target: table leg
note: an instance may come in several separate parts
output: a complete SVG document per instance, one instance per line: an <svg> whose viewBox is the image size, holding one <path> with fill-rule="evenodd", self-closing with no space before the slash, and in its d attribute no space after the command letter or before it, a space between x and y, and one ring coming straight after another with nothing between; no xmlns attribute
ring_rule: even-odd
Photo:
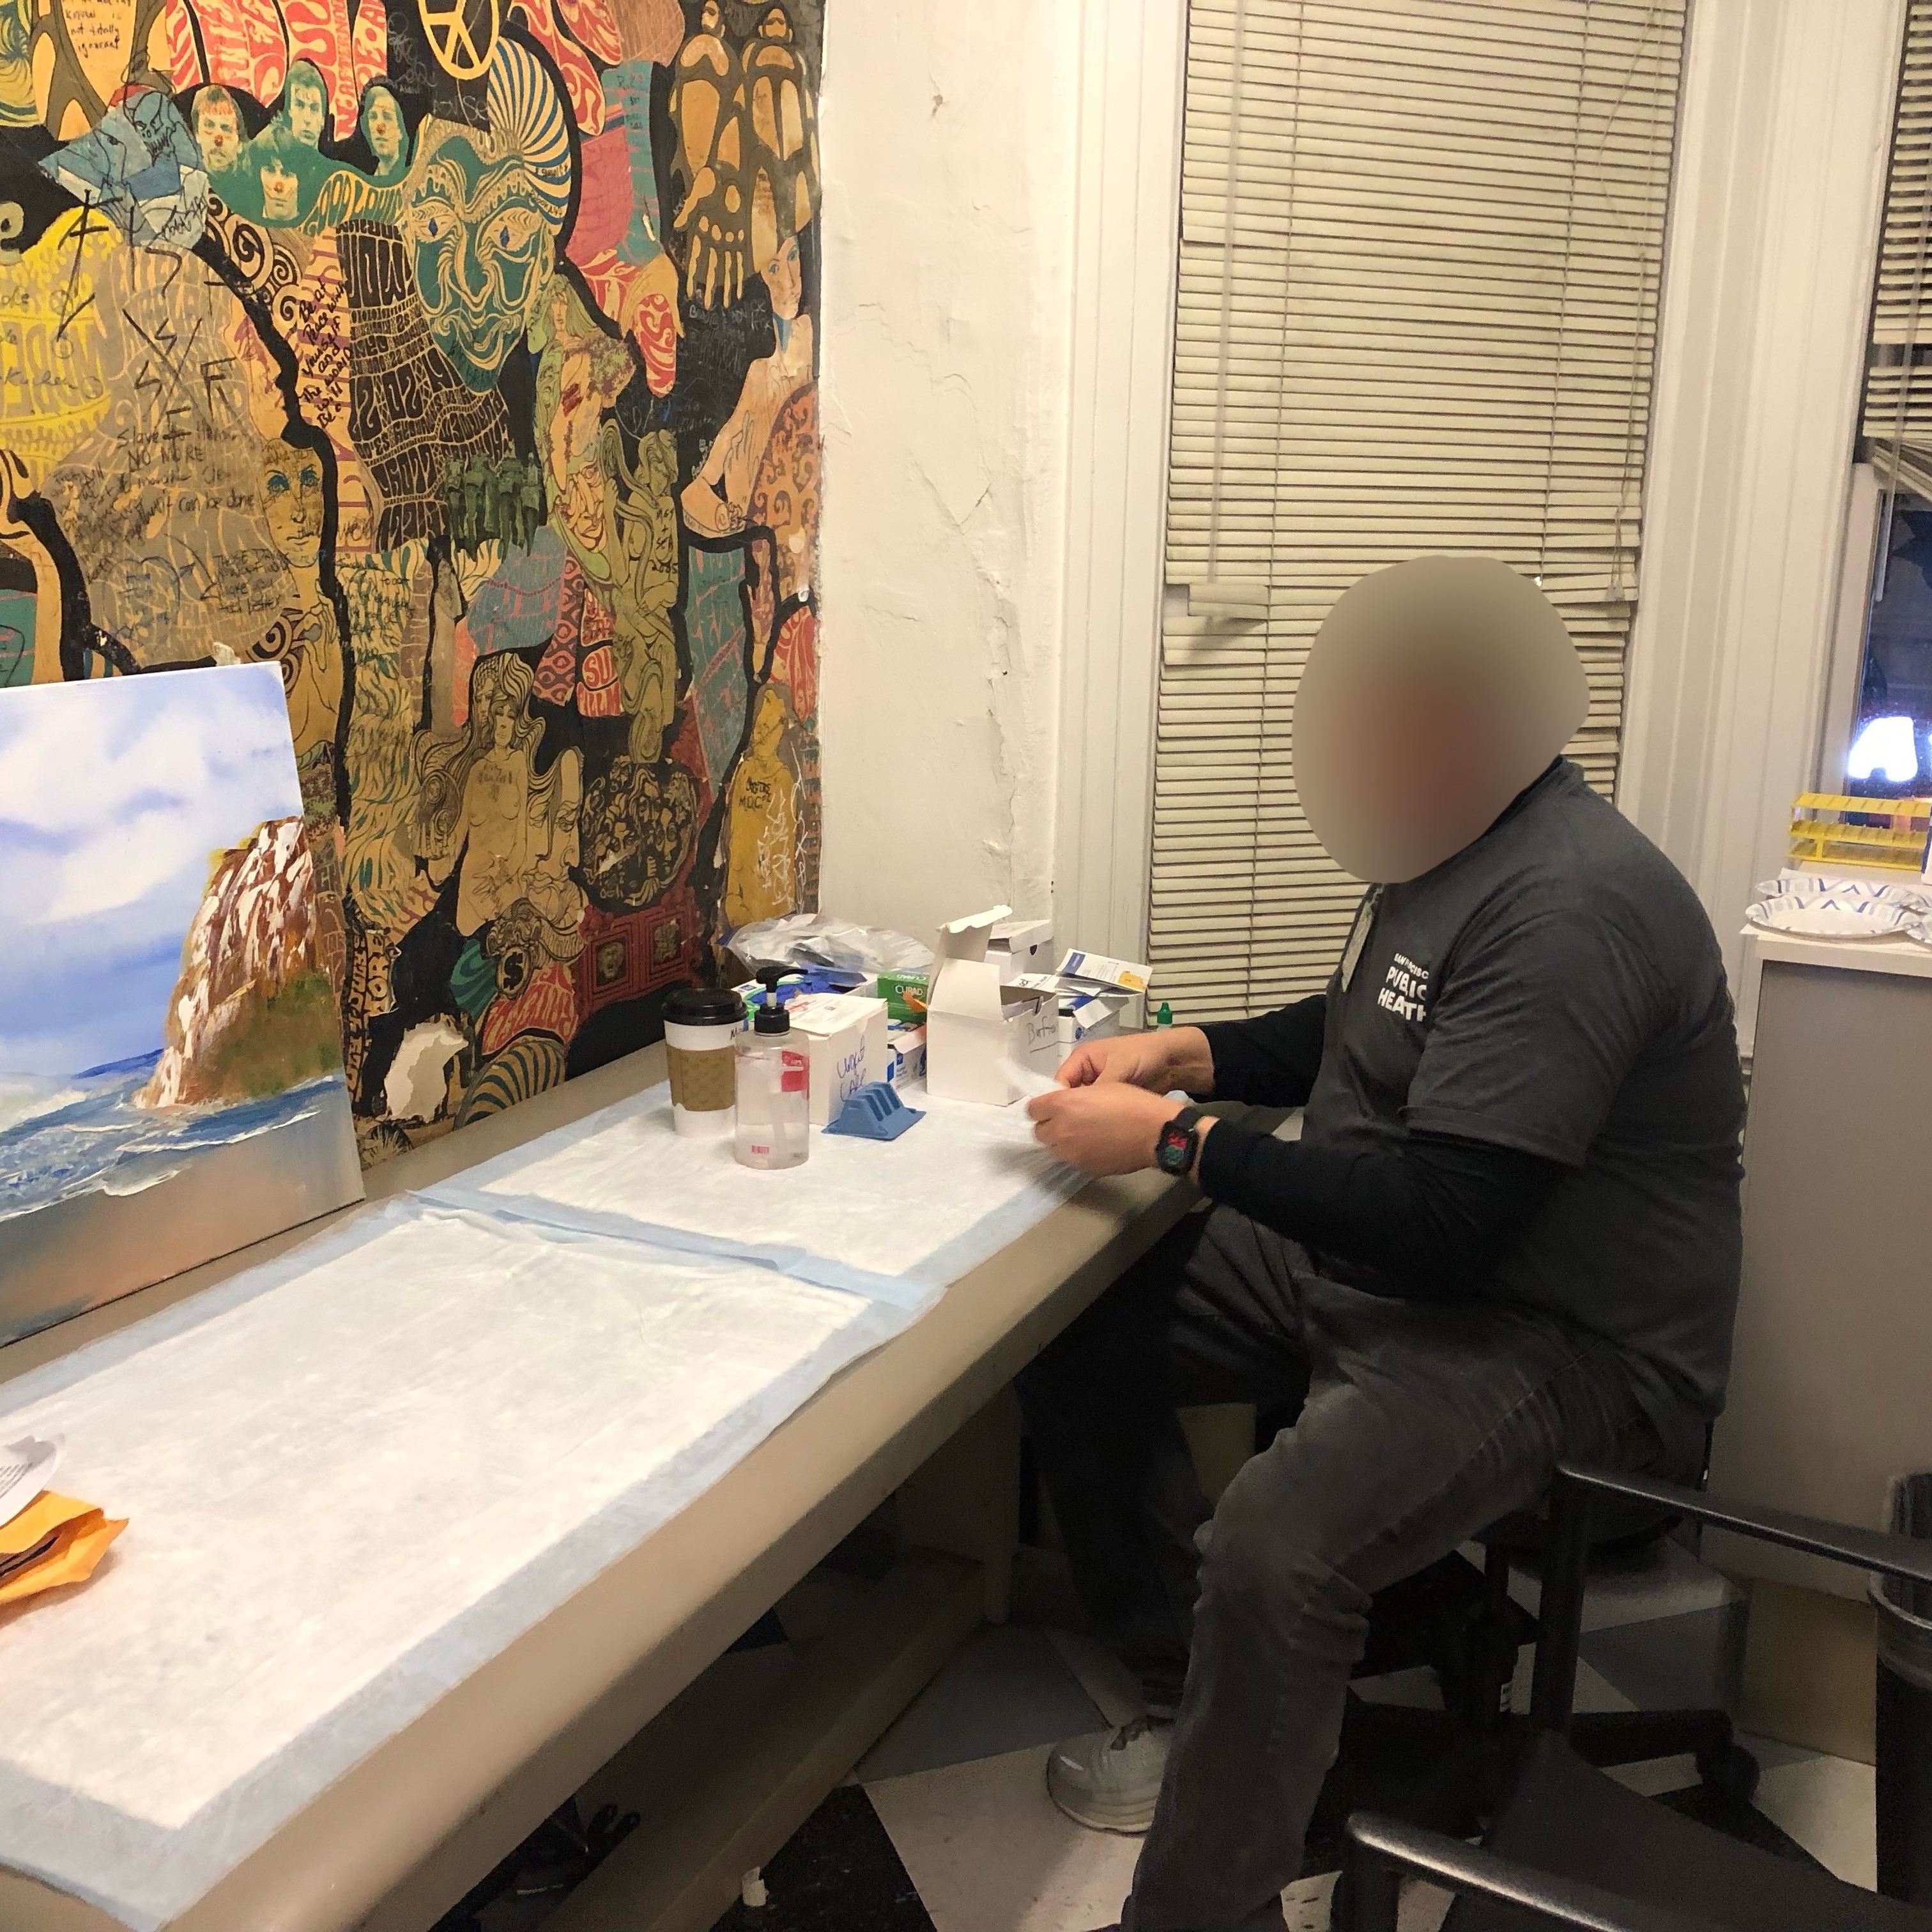
<svg viewBox="0 0 1932 1932"><path fill-rule="evenodd" d="M1010 1386L970 1419L898 1491L898 1521L902 1547L934 1550L968 1558L982 1565L986 1580L986 1620L996 1624L1006 1621L1011 1610L1014 1563L1018 1547L1021 1425L1018 1401Z"/></svg>

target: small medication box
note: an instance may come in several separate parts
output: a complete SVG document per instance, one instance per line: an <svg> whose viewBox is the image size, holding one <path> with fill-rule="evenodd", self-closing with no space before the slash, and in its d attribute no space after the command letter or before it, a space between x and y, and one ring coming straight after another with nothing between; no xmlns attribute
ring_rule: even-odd
<svg viewBox="0 0 1932 1932"><path fill-rule="evenodd" d="M809 1064L809 1122L820 1128L837 1114L846 1098L858 1088L886 1078L888 1058L887 1006L884 1000L852 994L812 993L794 998L788 1003L793 1030L806 1047Z"/></svg>
<svg viewBox="0 0 1932 1932"><path fill-rule="evenodd" d="M887 1030L887 1078L895 1086L924 1079L926 1070L926 1030L924 1022L889 1021Z"/></svg>
<svg viewBox="0 0 1932 1932"><path fill-rule="evenodd" d="M887 1002L889 1020L923 1024L931 976L906 973L886 972L877 976L876 991Z"/></svg>
<svg viewBox="0 0 1932 1932"><path fill-rule="evenodd" d="M1004 906L943 926L928 1011L927 1086L934 1096L1006 1106L1022 1096L1022 1078L1034 1074L1051 1077L1060 1060L1058 994L1007 981L1011 962L987 952L991 929L1011 913Z"/></svg>
<svg viewBox="0 0 1932 1932"><path fill-rule="evenodd" d="M1093 992L1084 990L1063 992L1058 1006L1058 1040L1062 1048L1070 1049L1087 1039L1116 1034L1124 1030L1124 1017L1131 996L1120 992Z"/></svg>

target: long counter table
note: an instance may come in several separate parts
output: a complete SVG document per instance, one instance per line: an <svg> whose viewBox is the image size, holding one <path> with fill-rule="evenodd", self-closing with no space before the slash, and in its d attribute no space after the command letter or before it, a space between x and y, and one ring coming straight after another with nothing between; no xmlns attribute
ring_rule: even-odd
<svg viewBox="0 0 1932 1932"><path fill-rule="evenodd" d="M915 1324L840 1374L704 1492L342 1775L172 1921L166 1932L422 1932L718 1659L743 1631L895 1491L908 1550L856 1618L670 1808L626 1840L559 1911L558 1932L703 1932L736 1892L737 1875L772 1854L982 1617L1004 1615L1014 1539L1017 1436L999 1398L1016 1370L1186 1211L1194 1194L1151 1173L1096 1182L958 1282ZM372 1203L436 1183L662 1079L663 1049L655 1047L392 1162L368 1177ZM0 1351L0 1406L9 1379L223 1281L315 1233L314 1223ZM0 1869L0 1922L14 1932L116 1932L106 1913L17 1873Z"/></svg>

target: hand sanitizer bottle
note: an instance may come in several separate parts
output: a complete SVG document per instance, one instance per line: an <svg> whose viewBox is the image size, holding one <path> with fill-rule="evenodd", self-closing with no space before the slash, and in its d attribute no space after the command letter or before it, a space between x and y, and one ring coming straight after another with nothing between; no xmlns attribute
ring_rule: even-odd
<svg viewBox="0 0 1932 1932"><path fill-rule="evenodd" d="M806 1048L792 1036L789 1013L778 997L778 970L766 968L766 998L758 1010L751 1029L736 1036L735 1157L742 1164L763 1170L788 1168L803 1163L808 1156L808 1062Z"/></svg>

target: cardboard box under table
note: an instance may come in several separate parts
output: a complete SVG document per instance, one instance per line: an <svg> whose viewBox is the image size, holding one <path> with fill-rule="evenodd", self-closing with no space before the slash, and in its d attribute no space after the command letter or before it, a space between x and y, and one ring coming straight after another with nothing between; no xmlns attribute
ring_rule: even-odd
<svg viewBox="0 0 1932 1932"><path fill-rule="evenodd" d="M307 1466L308 1432L277 1420L280 1379L302 1379L299 1284L311 1268L286 1236L0 1352L0 1409L37 1414L67 1405L74 1478L104 1493L144 1460L154 1466L129 1533L87 1588L0 1628L0 1648L93 1650L105 1671L71 1687L82 1724L61 1772L93 1790L80 1803L16 1773L0 1803L0 1923L13 1932L104 1932L118 1924L179 1932L422 1932L680 1693L832 1547L895 1489L908 1550L850 1622L792 1662L752 1720L731 1727L551 1919L552 1932L704 1932L736 1895L740 1874L770 1857L984 1615L1001 1616L1016 1526L1017 1432L996 1398L1014 1371L1184 1211L1190 1192L1148 1174L1096 1183L1040 1214L906 1326L911 1310L726 1255L641 1253L646 1244L415 1202L338 1218L330 1294L345 1320L328 1346L353 1348L354 1319L372 1324L363 1378L395 1378L398 1311L357 1279L354 1255L371 1234L439 1247L438 1226L524 1258L465 1274L489 1284L484 1306L427 1286L420 1314L447 1345L435 1352L447 1420L437 1448L390 1460L392 1484L370 1484L367 1455L394 1459L399 1402L370 1410L344 1396L322 1445L349 1470ZM768 1412L695 1494L663 1514L622 1474L647 1404L626 1407L620 1375L585 1373L600 1352L614 1368L646 1346L637 1298L701 1280L682 1305L701 1324L722 1294L787 1310L774 1374L826 1372L878 1322L898 1329L775 1422ZM656 1048L376 1169L372 1194L451 1184L467 1161L536 1153L523 1142L617 1101L635 1118L666 1113ZM252 1346L284 1366L255 1386L254 1450L190 1468L187 1444L126 1443L111 1394L136 1367L172 1387L168 1427L182 1436ZM166 1649L214 1617L256 1665L256 1717L190 1714L164 1731L116 1673L136 1666L166 1692ZM370 1644L386 1583L405 1616L381 1638L400 1660L318 1724L302 1699L310 1650ZM354 1562L289 1552L273 1526L241 1537L248 1503L293 1480L313 1491L302 1526L325 1545L374 1528ZM488 1475L508 1508L489 1535L465 1537L394 1516L416 1483L449 1508ZM171 1615L124 1667L100 1648L106 1628L166 1572ZM580 1399L606 1403L599 1454L560 1459L542 1448ZM700 1377L667 1412L674 1427L700 1426L706 1400L746 1427L740 1390ZM241 1803L202 1798L267 1738L284 1778L243 1775ZM74 1835L107 1808L135 1821L131 1838L106 1862ZM454 1580L487 1605L450 1639L432 1600ZM558 1410L511 1426L503 1400L535 1372ZM298 1638L260 1620L266 1606L301 1600ZM851 1144L878 1159L918 1143L928 1124L888 1146ZM21 1730L0 1720L0 1759L19 1757ZM517 1560L569 1522L579 1525L536 1562ZM141 1748L110 1748L116 1721ZM402 1280L434 1272L415 1254Z"/></svg>

